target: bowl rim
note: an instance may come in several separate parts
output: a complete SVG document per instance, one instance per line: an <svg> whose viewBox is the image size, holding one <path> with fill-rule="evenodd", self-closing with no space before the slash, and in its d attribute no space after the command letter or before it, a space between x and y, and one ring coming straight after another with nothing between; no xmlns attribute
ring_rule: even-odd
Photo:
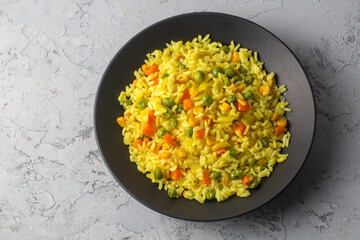
<svg viewBox="0 0 360 240"><path fill-rule="evenodd" d="M312 148L315 136L317 123L316 106L314 95L313 87L305 70L298 58L290 48L280 39L274 34L260 25L248 19L230 14L218 12L190 12L172 16L153 23L137 33L132 37L122 46L119 49L109 62L101 77L96 92L95 101L93 109L93 115L94 133L98 150L99 150L102 159L111 175L122 188L132 197L145 206L156 212L166 216L182 220L194 222L209 222L226 220L241 216L253 211L267 204L282 193L293 181L298 175L303 168L308 159L310 152ZM300 166L292 178L289 179L289 183L283 187L275 194L262 203L241 213L236 213L232 215L218 218L201 219L197 219L182 217L170 214L167 212L157 208L145 202L136 196L120 182L111 169L101 149L97 131L97 120L96 115L99 100L98 100L101 87L105 81L105 77L113 63L123 49L127 48L127 45L150 28L152 28L161 25L165 22L175 20L179 18L197 16L203 16L205 15L223 17L229 17L249 23L274 38L290 52L300 67L306 79L311 92L311 99L313 103L313 110L314 121L312 124L312 134L310 144L307 150L305 157Z"/></svg>

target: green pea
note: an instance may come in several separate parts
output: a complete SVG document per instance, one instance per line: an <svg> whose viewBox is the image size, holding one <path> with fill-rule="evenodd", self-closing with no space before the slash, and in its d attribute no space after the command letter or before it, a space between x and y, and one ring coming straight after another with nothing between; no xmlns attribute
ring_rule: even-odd
<svg viewBox="0 0 360 240"><path fill-rule="evenodd" d="M200 83L204 81L205 77L205 74L201 71L199 70L195 72L193 76L193 79L198 82Z"/></svg>
<svg viewBox="0 0 360 240"><path fill-rule="evenodd" d="M125 100L127 101L122 102L122 104L125 110L129 105L130 107L132 105L132 101L129 99Z"/></svg>
<svg viewBox="0 0 360 240"><path fill-rule="evenodd" d="M185 135L190 138L193 136L193 128L192 127L188 127L185 131Z"/></svg>
<svg viewBox="0 0 360 240"><path fill-rule="evenodd" d="M159 138L163 137L166 133L167 134L168 131L164 128L159 128L156 133Z"/></svg>
<svg viewBox="0 0 360 240"><path fill-rule="evenodd" d="M221 173L220 172L212 171L210 175L210 178L216 180L220 178L221 177Z"/></svg>
<svg viewBox="0 0 360 240"><path fill-rule="evenodd" d="M237 152L233 149L230 149L229 151L229 155L235 158L237 156Z"/></svg>
<svg viewBox="0 0 360 240"><path fill-rule="evenodd" d="M168 75L170 74L165 73L162 75L162 79L164 79L170 76Z"/></svg>
<svg viewBox="0 0 360 240"><path fill-rule="evenodd" d="M166 112L164 113L164 117L169 118L171 118L173 115L173 113L171 109L167 108Z"/></svg>
<svg viewBox="0 0 360 240"><path fill-rule="evenodd" d="M236 100L236 96L234 95L230 95L229 97L228 95L227 101L229 104L234 103Z"/></svg>
<svg viewBox="0 0 360 240"><path fill-rule="evenodd" d="M213 98L209 95L204 95L203 94L202 99L204 103L204 105L209 106L213 103Z"/></svg>
<svg viewBox="0 0 360 240"><path fill-rule="evenodd" d="M224 74L224 72L222 68L220 66L216 66L213 70L212 72L215 77L218 77L219 72L220 73Z"/></svg>
<svg viewBox="0 0 360 240"><path fill-rule="evenodd" d="M163 99L162 102L165 107L172 108L175 104L175 100L173 98L167 97Z"/></svg>
<svg viewBox="0 0 360 240"><path fill-rule="evenodd" d="M240 179L241 173L239 170L233 170L230 175L230 177L232 180L239 179Z"/></svg>
<svg viewBox="0 0 360 240"><path fill-rule="evenodd" d="M252 167L256 164L257 160L253 157L251 157L248 159L248 163L250 167Z"/></svg>
<svg viewBox="0 0 360 240"><path fill-rule="evenodd" d="M140 100L137 104L138 108L143 109L145 109L147 107L148 101L145 99Z"/></svg>
<svg viewBox="0 0 360 240"><path fill-rule="evenodd" d="M269 139L265 138L266 139L262 139L261 142L263 146L263 147L267 147L269 144Z"/></svg>
<svg viewBox="0 0 360 240"><path fill-rule="evenodd" d="M242 66L239 68L239 72L243 74L246 74L247 72L247 70L243 67Z"/></svg>
<svg viewBox="0 0 360 240"><path fill-rule="evenodd" d="M179 68L181 69L185 69L186 67L186 65L182 63L179 63Z"/></svg>
<svg viewBox="0 0 360 240"><path fill-rule="evenodd" d="M253 100L255 98L253 93L249 91L245 93L244 94L244 98L247 100Z"/></svg>
<svg viewBox="0 0 360 240"><path fill-rule="evenodd" d="M175 189L173 188L169 188L168 191L168 196L171 198L176 198L177 197L177 193Z"/></svg>
<svg viewBox="0 0 360 240"><path fill-rule="evenodd" d="M232 79L234 83L236 83L242 80L241 79L239 76L234 76Z"/></svg>
<svg viewBox="0 0 360 240"><path fill-rule="evenodd" d="M221 48L221 50L225 52L226 54L229 53L230 49L227 45L223 45Z"/></svg>
<svg viewBox="0 0 360 240"><path fill-rule="evenodd" d="M176 113L180 114L183 110L183 104L178 104L178 105L175 111L176 111Z"/></svg>
<svg viewBox="0 0 360 240"><path fill-rule="evenodd" d="M176 127L178 123L177 119L173 118L169 118L171 119L169 120L171 128L175 128Z"/></svg>
<svg viewBox="0 0 360 240"><path fill-rule="evenodd" d="M208 200L212 200L216 197L215 196L216 193L214 189L209 189L206 193L206 199Z"/></svg>
<svg viewBox="0 0 360 240"><path fill-rule="evenodd" d="M231 80L227 78L225 78L224 81L224 85L229 86L230 86L231 82Z"/></svg>
<svg viewBox="0 0 360 240"><path fill-rule="evenodd" d="M250 84L252 84L254 80L254 77L252 76L246 76L245 79L245 83Z"/></svg>
<svg viewBox="0 0 360 240"><path fill-rule="evenodd" d="M225 71L225 75L230 78L234 77L235 75L235 70L232 68L226 68Z"/></svg>
<svg viewBox="0 0 360 240"><path fill-rule="evenodd" d="M155 169L153 173L155 181L156 180L161 180L163 177L163 175L160 169Z"/></svg>

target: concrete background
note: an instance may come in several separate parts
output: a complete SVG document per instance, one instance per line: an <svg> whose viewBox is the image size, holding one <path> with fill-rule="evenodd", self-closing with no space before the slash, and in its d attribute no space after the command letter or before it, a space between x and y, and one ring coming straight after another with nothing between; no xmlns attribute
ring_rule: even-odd
<svg viewBox="0 0 360 240"><path fill-rule="evenodd" d="M360 43L360 1L314 0L295 1L267 0L214 1L168 0L149 1L99 0L0 0L0 223L0 239L208 239L358 239L360 216L360 148L359 143ZM193 11L212 11L228 13L250 19L271 31L286 43L297 55L310 77L317 103L317 127L314 144L306 165L293 183L279 196L263 207L246 215L231 220L209 223L195 223L178 220L163 216L143 206L127 194L113 179L100 156L95 143L92 116L95 93L102 74L110 60L120 47L136 33L153 23L170 16Z"/></svg>

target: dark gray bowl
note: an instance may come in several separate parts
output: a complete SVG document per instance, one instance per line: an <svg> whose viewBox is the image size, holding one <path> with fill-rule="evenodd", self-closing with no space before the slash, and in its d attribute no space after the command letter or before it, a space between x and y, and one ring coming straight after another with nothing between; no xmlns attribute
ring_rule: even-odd
<svg viewBox="0 0 360 240"><path fill-rule="evenodd" d="M122 47L111 61L104 74L98 88L95 104L94 121L97 143L104 160L113 176L126 191L141 203L158 212L176 218L194 221L211 221L232 218L256 209L269 201L277 195L292 181L303 165L311 146L315 128L315 107L311 87L302 66L287 46L271 33L260 26L245 19L225 14L204 12L185 14L169 18L152 25L139 33L130 40ZM119 93L134 79L133 72L141 66L147 54L156 49L165 49L165 44L173 40L190 40L199 35L211 34L212 41L219 41L227 45L232 40L249 49L259 52L260 60L265 62L265 69L276 73L278 84L286 84L289 90L284 94L294 112L287 114L290 124L290 131L292 135L290 147L283 151L290 154L288 160L276 166L274 171L270 178L263 180L258 189L252 191L252 195L247 198L232 197L223 202L209 201L203 204L185 199L173 199L169 198L166 191L159 191L156 184L152 184L150 180L138 171L136 165L130 162L128 148L122 141L121 129L116 122L117 117L123 115L123 111L117 100Z"/></svg>

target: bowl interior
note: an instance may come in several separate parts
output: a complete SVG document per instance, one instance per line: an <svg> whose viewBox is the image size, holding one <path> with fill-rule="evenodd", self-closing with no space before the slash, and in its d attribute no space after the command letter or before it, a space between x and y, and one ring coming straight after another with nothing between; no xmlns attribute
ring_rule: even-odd
<svg viewBox="0 0 360 240"><path fill-rule="evenodd" d="M99 86L96 99L94 116L95 132L99 148L110 171L124 189L140 202L154 210L169 216L187 220L200 221L220 220L237 216L252 210L264 204L281 192L293 179L303 164L310 149L313 137L315 125L315 109L312 91L305 73L302 67L294 55L279 39L263 28L247 20L234 16L216 13L193 13L176 16L157 23L147 28L139 33L120 49L111 62L105 72ZM289 158L283 163L276 165L270 178L264 179L258 189L252 190L252 195L247 198L232 197L223 202L209 201L203 204L185 199L172 199L168 197L166 191L159 191L156 184L152 184L150 180L138 171L136 165L130 162L129 157L128 147L123 144L122 130L115 121L117 117L123 115L123 110L117 100L118 95L134 78L133 72L142 65L146 54L158 49L164 49L167 42L180 40L184 41L191 40L197 36L210 34L213 41L218 41L228 45L232 40L244 47L258 52L261 61L265 62L264 66L267 72L275 72L278 85L286 84L288 90L284 95L290 103L290 107L293 111L287 114L290 124L289 128L292 136L289 148L285 149L282 153L289 153Z"/></svg>

